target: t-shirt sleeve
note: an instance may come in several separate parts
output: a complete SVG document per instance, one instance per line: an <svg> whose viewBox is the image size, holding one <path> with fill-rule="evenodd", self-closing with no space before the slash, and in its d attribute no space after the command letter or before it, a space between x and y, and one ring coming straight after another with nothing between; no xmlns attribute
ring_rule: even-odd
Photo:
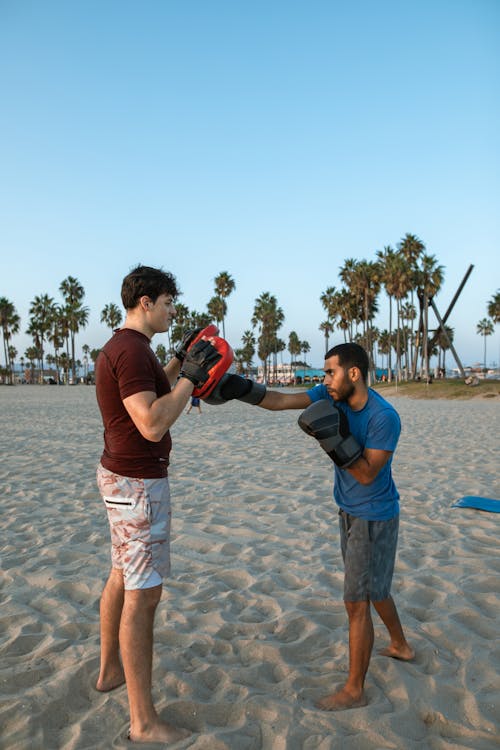
<svg viewBox="0 0 500 750"><path fill-rule="evenodd" d="M312 388L307 391L307 394L313 403L319 400L329 398L328 392L326 388L323 384L318 384Z"/></svg>
<svg viewBox="0 0 500 750"><path fill-rule="evenodd" d="M116 374L118 381L120 396L122 400L130 396L140 392L147 391L156 392L155 368L149 353L139 341L138 346L135 342L131 345L129 344L127 351L122 352L116 363Z"/></svg>
<svg viewBox="0 0 500 750"><path fill-rule="evenodd" d="M401 425L399 417L396 411L392 409L383 409L374 415L370 420L367 433L365 448L389 451L393 452L396 448L400 434L401 429Z"/></svg>

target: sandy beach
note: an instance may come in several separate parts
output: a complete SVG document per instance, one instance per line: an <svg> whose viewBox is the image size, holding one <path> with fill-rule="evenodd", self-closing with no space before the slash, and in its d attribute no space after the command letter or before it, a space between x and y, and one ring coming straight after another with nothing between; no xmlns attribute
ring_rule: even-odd
<svg viewBox="0 0 500 750"><path fill-rule="evenodd" d="M414 663L401 663L376 654L386 643L384 628L374 614L376 643L367 679L368 707L332 714L316 710L314 701L343 681L348 664L347 621L342 600L342 570L330 459L296 426L297 412L270 413L238 402L184 414L172 430L171 482L173 501L172 569L157 613L153 678L155 702L163 719L192 730L191 738L174 747L198 750L442 750L453 749L489 750L499 747L500 687L499 514L449 507L464 494L499 498L499 399L462 402L393 399L404 426L393 469L401 495L400 541L393 591L407 635L417 654ZM109 569L109 537L106 517L95 485L95 468L102 449L102 430L93 387L0 387L0 468L2 511L0 542L0 748L8 750L95 750L127 747L128 706L125 687L104 695L95 691L99 648L98 600Z"/></svg>

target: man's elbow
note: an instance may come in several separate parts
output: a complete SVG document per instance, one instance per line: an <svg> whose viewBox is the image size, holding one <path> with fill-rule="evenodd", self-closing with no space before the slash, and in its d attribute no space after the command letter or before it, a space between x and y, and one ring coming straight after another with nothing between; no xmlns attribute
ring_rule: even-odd
<svg viewBox="0 0 500 750"><path fill-rule="evenodd" d="M362 476L358 478L358 482L362 485L367 486L371 484L374 481L375 477L370 475L362 475Z"/></svg>
<svg viewBox="0 0 500 750"><path fill-rule="evenodd" d="M140 431L142 435L147 441L157 443L161 441L166 431L165 429L161 429L157 427L151 426L144 426Z"/></svg>
<svg viewBox="0 0 500 750"><path fill-rule="evenodd" d="M366 486L370 485L376 477L376 473L371 472L368 466L362 464L362 458L352 466L352 470L353 468L352 474L359 484Z"/></svg>
<svg viewBox="0 0 500 750"><path fill-rule="evenodd" d="M163 434L154 433L148 440L151 442L158 443L162 440L164 432Z"/></svg>

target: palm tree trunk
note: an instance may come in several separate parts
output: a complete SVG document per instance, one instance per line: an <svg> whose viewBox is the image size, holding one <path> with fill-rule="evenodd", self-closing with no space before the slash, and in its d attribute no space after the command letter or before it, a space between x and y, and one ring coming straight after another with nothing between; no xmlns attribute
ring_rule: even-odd
<svg viewBox="0 0 500 750"><path fill-rule="evenodd" d="M8 347L6 339L5 332L3 332L4 355L5 359L6 367L7 369L7 364L9 360L8 353Z"/></svg>
<svg viewBox="0 0 500 750"><path fill-rule="evenodd" d="M392 297L393 296L389 295L389 340L388 363L388 382L392 382L392 343L391 345L392 337Z"/></svg>
<svg viewBox="0 0 500 750"><path fill-rule="evenodd" d="M398 383L400 380L401 361L400 350L400 299L401 298L397 297L397 324L396 347L396 379Z"/></svg>
<svg viewBox="0 0 500 750"><path fill-rule="evenodd" d="M415 380L418 363L418 356L421 345L421 335L423 327L423 316L422 305L419 297L419 322L415 342L414 357L412 365L412 378Z"/></svg>
<svg viewBox="0 0 500 750"><path fill-rule="evenodd" d="M426 292L424 292L424 335L423 339L424 357L424 376L427 381L429 374L429 355L428 346L429 342L428 337L428 296Z"/></svg>
<svg viewBox="0 0 500 750"><path fill-rule="evenodd" d="M414 369L414 357L416 356L416 352L414 350L414 322L412 317L410 321L410 328L411 332L410 343L410 362L412 373L416 370L416 366ZM411 305L414 309L414 293L412 288L411 293Z"/></svg>
<svg viewBox="0 0 500 750"><path fill-rule="evenodd" d="M76 382L76 378L75 355L75 335L73 331L71 334L71 350L72 354L71 359L72 381L74 385Z"/></svg>

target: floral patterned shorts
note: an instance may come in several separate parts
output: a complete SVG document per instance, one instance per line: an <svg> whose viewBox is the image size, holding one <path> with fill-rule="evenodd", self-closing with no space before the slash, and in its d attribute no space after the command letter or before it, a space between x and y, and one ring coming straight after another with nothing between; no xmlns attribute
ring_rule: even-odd
<svg viewBox="0 0 500 750"><path fill-rule="evenodd" d="M111 553L112 567L122 571L125 590L145 589L160 585L170 571L170 537L171 515L169 482L167 477L150 479L124 477L109 471L99 464L96 471L98 487L107 510L111 534Z"/></svg>

